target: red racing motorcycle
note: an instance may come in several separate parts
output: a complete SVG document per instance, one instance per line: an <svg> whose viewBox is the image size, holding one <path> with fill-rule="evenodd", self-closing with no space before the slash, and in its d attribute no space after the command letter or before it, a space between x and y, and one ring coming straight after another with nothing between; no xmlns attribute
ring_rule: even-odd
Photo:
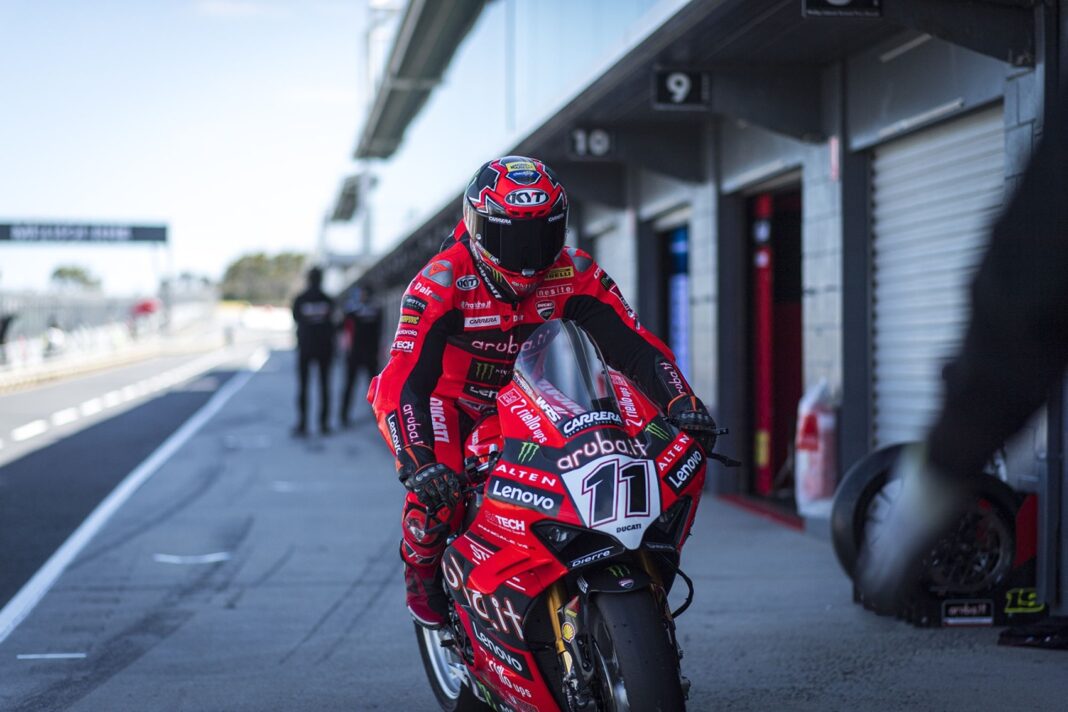
<svg viewBox="0 0 1068 712"><path fill-rule="evenodd" d="M450 712L505 710L514 712L565 711L640 712L684 710L689 684L681 674L675 621L693 599L693 582L679 569L680 551L695 518L709 457L733 464L728 458L703 451L691 437L675 428L632 382L608 366L580 327L568 321L550 321L538 328L521 347L512 381L497 394L497 412L481 419L467 441L467 506L465 524L446 549L442 561L445 585L453 603L449 624L435 631L416 625L418 642L429 682L443 710ZM667 597L677 579L685 581L688 591L684 604L672 612Z"/></svg>

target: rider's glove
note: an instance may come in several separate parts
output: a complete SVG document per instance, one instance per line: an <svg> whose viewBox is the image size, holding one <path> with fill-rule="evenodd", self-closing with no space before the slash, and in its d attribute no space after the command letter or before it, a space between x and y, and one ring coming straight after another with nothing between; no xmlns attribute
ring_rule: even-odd
<svg viewBox="0 0 1068 712"><path fill-rule="evenodd" d="M407 477L402 478L402 482L409 491L413 492L429 512L435 512L443 507L452 508L460 501L462 485L460 478L452 469L441 463L433 463L423 467Z"/></svg>
<svg viewBox="0 0 1068 712"><path fill-rule="evenodd" d="M711 453L716 445L718 435L723 432L719 427L699 398L692 395L683 395L677 397L670 402L667 409L667 418L674 425L698 441L705 453Z"/></svg>

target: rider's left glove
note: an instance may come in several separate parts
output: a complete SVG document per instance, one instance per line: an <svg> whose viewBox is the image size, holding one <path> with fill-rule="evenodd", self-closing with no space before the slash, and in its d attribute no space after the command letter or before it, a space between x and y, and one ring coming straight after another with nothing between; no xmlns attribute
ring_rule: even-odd
<svg viewBox="0 0 1068 712"><path fill-rule="evenodd" d="M444 507L451 508L460 502L462 486L460 478L451 468L441 463L430 463L402 480L405 487L416 495L420 502L432 513Z"/></svg>
<svg viewBox="0 0 1068 712"><path fill-rule="evenodd" d="M700 399L692 395L683 395L677 397L670 402L667 409L667 418L674 425L698 441L705 453L712 453L721 430Z"/></svg>

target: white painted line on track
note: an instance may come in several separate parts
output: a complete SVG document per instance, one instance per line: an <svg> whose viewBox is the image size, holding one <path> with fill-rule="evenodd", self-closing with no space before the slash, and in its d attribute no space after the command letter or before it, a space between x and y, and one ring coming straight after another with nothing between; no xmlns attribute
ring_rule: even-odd
<svg viewBox="0 0 1068 712"><path fill-rule="evenodd" d="M79 406L80 413L84 416L88 416L96 414L103 410L103 405L100 398L93 398L86 401Z"/></svg>
<svg viewBox="0 0 1068 712"><path fill-rule="evenodd" d="M114 390L107 393L103 396L103 402L105 407L108 408L118 405L122 402L122 397L121 392L117 390Z"/></svg>
<svg viewBox="0 0 1068 712"><path fill-rule="evenodd" d="M4 641L29 614L40 601L67 567L123 504L217 413L247 383L266 360L262 347L249 359L248 368L235 375L203 406L126 477L93 511L7 604L0 612L0 644Z"/></svg>
<svg viewBox="0 0 1068 712"><path fill-rule="evenodd" d="M43 653L41 654L19 654L15 657L19 660L65 660L86 659L87 653Z"/></svg>
<svg viewBox="0 0 1068 712"><path fill-rule="evenodd" d="M202 555L180 555L160 554L158 553L153 556L154 561L161 563L184 565L217 563L230 560L232 556L230 552L218 552Z"/></svg>
<svg viewBox="0 0 1068 712"><path fill-rule="evenodd" d="M80 416L76 407L71 407L56 412L50 418L52 425L57 427L68 424L77 420Z"/></svg>
<svg viewBox="0 0 1068 712"><path fill-rule="evenodd" d="M132 384L121 389L121 394L123 402L130 400L134 398L138 395L138 391Z"/></svg>
<svg viewBox="0 0 1068 712"><path fill-rule="evenodd" d="M12 430L10 435L12 442L21 442L41 434L48 430L48 422L43 419L38 419Z"/></svg>

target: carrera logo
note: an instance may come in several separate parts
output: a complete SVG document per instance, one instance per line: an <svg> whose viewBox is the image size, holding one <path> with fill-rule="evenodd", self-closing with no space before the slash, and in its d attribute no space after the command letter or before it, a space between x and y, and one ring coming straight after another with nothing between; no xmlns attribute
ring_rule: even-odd
<svg viewBox="0 0 1068 712"><path fill-rule="evenodd" d="M455 284L456 288L462 291L471 291L477 288L480 282L477 276L473 275L466 275L456 279Z"/></svg>
<svg viewBox="0 0 1068 712"><path fill-rule="evenodd" d="M558 285L560 286L538 288L535 293L536 296L540 298L549 298L574 294L574 289L572 285Z"/></svg>
<svg viewBox="0 0 1068 712"><path fill-rule="evenodd" d="M501 319L500 315L489 315L491 316L469 317L464 318L464 328L482 328L500 325Z"/></svg>
<svg viewBox="0 0 1068 712"><path fill-rule="evenodd" d="M416 343L412 340L397 339L393 343L390 349L407 353L412 353Z"/></svg>
<svg viewBox="0 0 1068 712"><path fill-rule="evenodd" d="M562 425L561 430L564 435L569 437L586 429L601 425L622 425L622 421L619 415L610 411L592 411L580 415L569 420Z"/></svg>
<svg viewBox="0 0 1068 712"><path fill-rule="evenodd" d="M572 267L568 266L569 267L562 267L549 270L546 274L545 281L551 281L569 278L573 277L574 271Z"/></svg>
<svg viewBox="0 0 1068 712"><path fill-rule="evenodd" d="M498 501L509 503L543 512L548 515L557 515L564 498L558 494L534 488L515 482L504 480L494 477L490 481L487 493L489 497Z"/></svg>
<svg viewBox="0 0 1068 712"><path fill-rule="evenodd" d="M421 299L406 294L402 302L402 308L411 310L422 314L425 310L427 306L427 302Z"/></svg>
<svg viewBox="0 0 1068 712"><path fill-rule="evenodd" d="M420 316L412 315L402 314L400 318L400 323L405 324L415 325L419 324L420 320Z"/></svg>
<svg viewBox="0 0 1068 712"><path fill-rule="evenodd" d="M555 311L555 303L550 300L538 301L535 306L537 312L541 318L547 321L551 319Z"/></svg>
<svg viewBox="0 0 1068 712"><path fill-rule="evenodd" d="M533 206L542 205L548 202L549 198L548 194L541 190L533 189L523 189L510 192L505 197L505 202L511 205L522 206Z"/></svg>

